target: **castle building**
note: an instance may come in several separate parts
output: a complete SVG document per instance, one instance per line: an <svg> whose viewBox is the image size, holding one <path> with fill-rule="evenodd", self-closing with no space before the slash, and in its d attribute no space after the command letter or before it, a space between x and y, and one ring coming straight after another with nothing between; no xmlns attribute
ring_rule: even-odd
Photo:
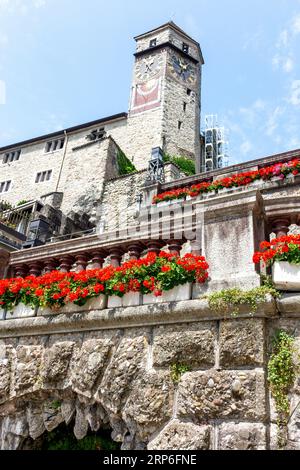
<svg viewBox="0 0 300 470"><path fill-rule="evenodd" d="M66 432L65 424L79 440L104 429L125 450L204 450L300 448L299 380L298 363L289 367L293 378L286 396L291 414L276 418L276 395L269 380L271 347L275 338L273 353L277 354L279 332L293 336L283 336L288 359L300 357L300 265L284 262L268 267L252 261L270 238L300 233L300 149L221 168L224 139L213 122L207 124L205 139L200 133L200 97L202 56L199 44L171 22L137 37L129 111L2 148L0 168L0 249L0 450L42 448L49 431ZM186 167L194 162L196 170L187 175ZM270 274L280 295L270 287ZM205 276L199 267L206 258ZM292 245L294 260L298 259L296 248ZM132 260L119 269L123 260Z"/></svg>
<svg viewBox="0 0 300 470"><path fill-rule="evenodd" d="M135 37L136 49L130 99L129 112L107 117L49 134L0 148L1 161L0 170L0 197L12 205L25 201L46 200L49 194L57 193L56 206L59 199L59 208L65 216L74 219L74 215L78 214L79 218L91 210L95 202L100 200L105 180L120 176L120 154L125 155L137 170L147 169L152 147L161 147L166 154L186 156L194 160L199 171L200 167L200 102L201 70L203 59L199 44L171 21L153 30Z"/></svg>

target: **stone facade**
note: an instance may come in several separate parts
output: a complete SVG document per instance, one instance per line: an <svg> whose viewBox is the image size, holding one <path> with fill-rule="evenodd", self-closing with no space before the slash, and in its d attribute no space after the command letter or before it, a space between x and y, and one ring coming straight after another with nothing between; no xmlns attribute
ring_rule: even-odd
<svg viewBox="0 0 300 470"><path fill-rule="evenodd" d="M168 153L185 155L200 161L199 135L200 131L200 96L202 56L199 45L171 22L153 31L153 35L157 37L157 44L167 43L165 47L149 51L149 41L152 37L147 35L137 38L137 53L144 55L135 58L131 94L138 84L142 82L148 90L154 77L159 77L159 96L155 107L142 112L133 113L130 105L129 115L123 113L28 141L0 148L0 155L3 159L0 166L0 181L11 181L10 190L0 195L13 206L22 200L30 201L41 199L43 195L55 192L63 193L60 210L67 217L84 212L88 214L93 206L100 203L104 182L120 175L116 160L117 147L121 149L134 164L137 170L147 169L152 148L160 146ZM183 53L182 48L185 41L189 47L189 54L185 54L185 60L193 65L195 72L195 78L192 85L188 85L185 80L169 73L171 57L176 53L179 58ZM145 59L149 62L158 60L159 66L154 75L144 74L143 78L139 78L138 71L141 64ZM106 137L97 143L88 141L87 137L91 132L102 128ZM21 150L19 160L5 163L5 154L16 150ZM63 147L54 151L47 152L48 142L65 140ZM44 171L51 171L50 179L36 183L37 174ZM178 121L182 121L182 129L178 130ZM193 90L190 96L186 94L189 87Z"/></svg>
<svg viewBox="0 0 300 470"><path fill-rule="evenodd" d="M300 302L298 294L281 298L280 302L261 305L258 314L251 315L247 309L235 319L229 314L221 315L211 311L204 299L140 307L138 315L134 308L93 311L88 314L55 314L50 317L0 321L0 441L2 449L20 449L28 436L35 440L45 432L55 429L60 423L74 421L74 433L78 440L85 436L89 428L95 431L101 427L110 428L114 440L122 443L122 449L177 450L239 449L243 450L277 448L276 416L267 383L267 356L274 333L279 327L295 335L295 362L299 363L300 341ZM298 377L289 397L293 414L288 426L288 448L300 450L299 427L299 386ZM175 364L184 364L189 370L175 382L171 379L170 366Z"/></svg>

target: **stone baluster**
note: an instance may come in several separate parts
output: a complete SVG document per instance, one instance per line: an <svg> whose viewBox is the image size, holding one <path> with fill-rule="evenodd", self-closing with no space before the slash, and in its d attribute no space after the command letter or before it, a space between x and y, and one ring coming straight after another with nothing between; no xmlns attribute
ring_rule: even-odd
<svg viewBox="0 0 300 470"><path fill-rule="evenodd" d="M37 261L33 262L30 262L29 265L29 275L31 275L37 277L41 274L43 268L43 264L41 262Z"/></svg>
<svg viewBox="0 0 300 470"><path fill-rule="evenodd" d="M110 264L115 267L121 266L120 265L121 261L123 253L124 252L120 249L117 248L109 250L110 260Z"/></svg>
<svg viewBox="0 0 300 470"><path fill-rule="evenodd" d="M168 242L168 246L169 252L177 256L180 256L180 254L183 242L182 240L171 240Z"/></svg>
<svg viewBox="0 0 300 470"><path fill-rule="evenodd" d="M153 252L157 254L158 255L161 250L161 249L165 244L164 242L157 240L152 240L147 243L147 251L148 253Z"/></svg>
<svg viewBox="0 0 300 470"><path fill-rule="evenodd" d="M106 255L103 251L99 250L92 253L92 269L101 269L103 266Z"/></svg>
<svg viewBox="0 0 300 470"><path fill-rule="evenodd" d="M74 262L74 258L70 255L63 255L65 256L61 256L59 259L60 264L59 269L62 272L69 272L71 269Z"/></svg>
<svg viewBox="0 0 300 470"><path fill-rule="evenodd" d="M132 260L138 260L140 257L143 250L143 249L142 245L138 244L133 244L129 246L128 245L128 250L129 258Z"/></svg>
<svg viewBox="0 0 300 470"><path fill-rule="evenodd" d="M78 272L85 270L86 270L87 265L89 257L85 254L83 253L81 254L75 255L76 264L76 268L75 271Z"/></svg>
<svg viewBox="0 0 300 470"><path fill-rule="evenodd" d="M274 232L276 236L276 238L284 236L286 236L288 233L291 222L289 217L286 217L282 216L284 217L279 217L275 219L272 219L271 224L271 228L272 232Z"/></svg>
<svg viewBox="0 0 300 470"><path fill-rule="evenodd" d="M201 243L198 241L194 240L190 242L191 250L191 254L195 255L196 256L200 256L202 253L201 247Z"/></svg>
<svg viewBox="0 0 300 470"><path fill-rule="evenodd" d="M25 277L27 275L28 271L28 266L24 264L22 264L14 266L15 277Z"/></svg>
<svg viewBox="0 0 300 470"><path fill-rule="evenodd" d="M51 258L45 261L44 262L44 273L49 273L55 270L56 270L57 267L59 263L57 262L59 261L54 258Z"/></svg>

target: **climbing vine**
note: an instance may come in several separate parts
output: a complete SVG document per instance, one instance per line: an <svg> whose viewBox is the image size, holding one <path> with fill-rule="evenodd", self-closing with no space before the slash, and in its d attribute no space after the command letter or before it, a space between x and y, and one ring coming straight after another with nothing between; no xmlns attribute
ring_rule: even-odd
<svg viewBox="0 0 300 470"><path fill-rule="evenodd" d="M117 155L117 161L119 169L119 173L120 175L124 175L131 174L137 171L135 166L134 165L119 148Z"/></svg>
<svg viewBox="0 0 300 470"><path fill-rule="evenodd" d="M256 313L259 303L265 302L268 294L277 299L280 295L278 291L274 288L269 286L263 286L244 291L238 288L223 290L211 294L204 297L208 299L209 307L216 312L225 313L230 313L235 317L239 312L239 310L242 305L247 305L250 307L251 313Z"/></svg>
<svg viewBox="0 0 300 470"><path fill-rule="evenodd" d="M176 363L170 366L170 368L171 378L174 383L178 383L182 375L187 372L191 370L192 369L188 366L183 364L178 364Z"/></svg>
<svg viewBox="0 0 300 470"><path fill-rule="evenodd" d="M268 379L272 396L273 396L278 417L277 421L278 429L278 445L280 448L284 447L286 440L286 428L290 412L290 407L288 393L295 379L295 366L293 361L294 343L294 338L286 332L282 330L278 330L275 335L272 342L272 352L268 364Z"/></svg>

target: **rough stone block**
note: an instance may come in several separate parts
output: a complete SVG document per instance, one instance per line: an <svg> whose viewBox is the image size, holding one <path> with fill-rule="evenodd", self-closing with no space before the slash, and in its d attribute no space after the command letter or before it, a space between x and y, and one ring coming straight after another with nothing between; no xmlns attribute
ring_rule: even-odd
<svg viewBox="0 0 300 470"><path fill-rule="evenodd" d="M0 343L0 402L4 401L8 398L10 389L10 384L11 362L11 347L5 345Z"/></svg>
<svg viewBox="0 0 300 470"><path fill-rule="evenodd" d="M256 423L221 423L219 431L219 450L262 450L266 449L266 429L264 424Z"/></svg>
<svg viewBox="0 0 300 470"><path fill-rule="evenodd" d="M112 345L110 339L91 339L84 342L79 355L79 359L75 365L72 374L72 388L79 393L90 397L92 394L92 389L103 369L108 359L109 352Z"/></svg>
<svg viewBox="0 0 300 470"><path fill-rule="evenodd" d="M223 367L228 367L232 368L242 366L249 366L262 365L264 360L265 344L264 334L265 330L263 319L251 318L253 319L239 319L230 321L222 321L220 325L220 365Z"/></svg>
<svg viewBox="0 0 300 470"><path fill-rule="evenodd" d="M65 378L68 371L70 361L73 351L74 346L75 342L65 341L54 344L51 348L44 350L43 371L42 375L45 382L57 382Z"/></svg>
<svg viewBox="0 0 300 470"><path fill-rule="evenodd" d="M198 426L189 422L181 422L178 420L172 420L147 446L148 450L208 450L210 446L210 442L211 426Z"/></svg>
<svg viewBox="0 0 300 470"><path fill-rule="evenodd" d="M170 373L162 371L157 372L151 371L143 374L136 382L130 393L122 412L122 417L132 435L137 435L141 441L146 442L150 436L171 419L173 408L174 385L170 378Z"/></svg>
<svg viewBox="0 0 300 470"><path fill-rule="evenodd" d="M203 372L193 372L184 374L179 384L178 411L178 416L183 417L192 417L195 422L203 421L207 419L226 418L238 419L263 420L265 416L265 400L264 377L263 372L258 370L250 371L223 371L211 370Z"/></svg>
<svg viewBox="0 0 300 470"><path fill-rule="evenodd" d="M98 399L107 411L115 414L119 414L126 397L130 390L131 383L138 374L145 369L146 361L147 342L144 333L141 331L135 334L131 332L122 338L112 357L108 367L105 371L104 375L98 390Z"/></svg>
<svg viewBox="0 0 300 470"><path fill-rule="evenodd" d="M40 388L42 384L40 371L41 367L42 346L29 346L21 345L17 347L16 352L15 381L15 390L17 394L28 392L29 389L34 390Z"/></svg>
<svg viewBox="0 0 300 470"><path fill-rule="evenodd" d="M215 362L214 349L214 343L216 336L216 326L214 323L203 322L193 323L155 327L153 342L153 364L155 367L168 366L175 363L179 363L194 367L212 366Z"/></svg>

